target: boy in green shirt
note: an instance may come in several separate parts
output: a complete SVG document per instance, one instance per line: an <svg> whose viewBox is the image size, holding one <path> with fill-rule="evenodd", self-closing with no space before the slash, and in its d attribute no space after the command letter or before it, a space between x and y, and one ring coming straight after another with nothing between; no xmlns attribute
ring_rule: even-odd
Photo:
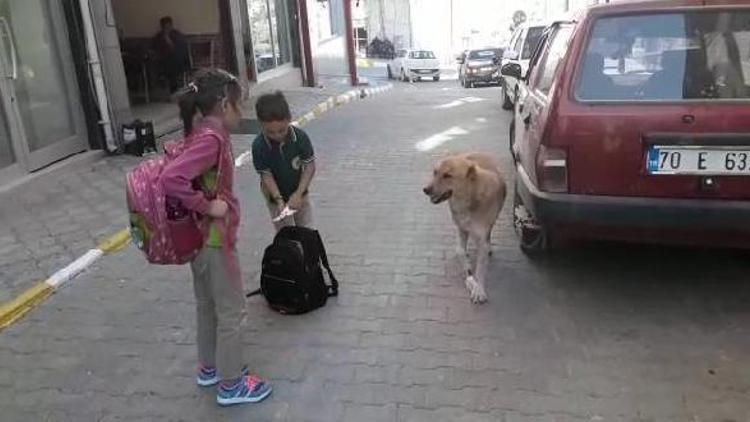
<svg viewBox="0 0 750 422"><path fill-rule="evenodd" d="M307 134L302 130L291 125L291 114L289 106L283 94L278 91L274 93L262 95L256 103L256 114L262 125L262 133L253 141L252 150L254 167L261 177L261 189L267 202L272 219L277 218L286 207L296 211L293 215L273 223L277 231L285 226L293 226L312 227L312 209L308 195L308 190L315 173L315 159L313 147Z"/></svg>

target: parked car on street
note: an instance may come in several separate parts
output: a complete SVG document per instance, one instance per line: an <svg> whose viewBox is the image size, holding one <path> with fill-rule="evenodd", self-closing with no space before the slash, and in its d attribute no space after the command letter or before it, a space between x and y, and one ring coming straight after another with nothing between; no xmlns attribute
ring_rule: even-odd
<svg viewBox="0 0 750 422"><path fill-rule="evenodd" d="M398 50L394 59L387 66L387 75L389 79L397 78L403 81L411 81L420 80L424 78L430 78L436 81L440 81L440 63L433 52L428 50Z"/></svg>
<svg viewBox="0 0 750 422"><path fill-rule="evenodd" d="M472 88L477 84L499 84L501 80L500 67L503 50L496 48L486 48L466 51L458 60L459 64L459 81L462 86L466 88Z"/></svg>
<svg viewBox="0 0 750 422"><path fill-rule="evenodd" d="M652 2L616 3L590 8L572 22L557 22L546 30L526 74L519 63L508 63L501 70L506 77L521 80L515 115L510 131L511 147L516 165L514 224L520 235L522 249L530 253L544 252L553 241L578 238L745 248L750 247L750 21L750 5L744 0L665 0Z"/></svg>
<svg viewBox="0 0 750 422"><path fill-rule="evenodd" d="M520 65L523 75L528 71L530 60L539 43L543 32L547 26L546 24L525 24L516 29L513 34L509 43L509 46L504 52L501 65L512 63ZM507 110L512 109L517 97L519 79L508 76L503 76L501 84L502 90L501 97L503 101L503 108Z"/></svg>

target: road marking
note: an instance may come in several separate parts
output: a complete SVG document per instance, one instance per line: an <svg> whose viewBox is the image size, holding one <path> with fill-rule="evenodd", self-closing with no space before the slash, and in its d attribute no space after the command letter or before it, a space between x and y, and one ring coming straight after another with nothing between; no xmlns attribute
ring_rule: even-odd
<svg viewBox="0 0 750 422"><path fill-rule="evenodd" d="M465 98L458 99L451 102L433 107L435 109L448 109L458 107L467 104L480 102L485 101L485 99L476 97L463 97Z"/></svg>
<svg viewBox="0 0 750 422"><path fill-rule="evenodd" d="M436 134L416 143L415 147L418 151L425 152L433 149L447 142L454 140L458 136L467 135L469 132L459 126L455 126L447 130Z"/></svg>

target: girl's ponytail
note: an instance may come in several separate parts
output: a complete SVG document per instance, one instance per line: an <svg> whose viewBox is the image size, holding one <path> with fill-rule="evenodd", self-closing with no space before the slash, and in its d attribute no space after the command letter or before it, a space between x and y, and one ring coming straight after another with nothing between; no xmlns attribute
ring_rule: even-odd
<svg viewBox="0 0 750 422"><path fill-rule="evenodd" d="M194 83L190 83L183 94L180 97L179 101L180 117L183 123L185 137L192 132L195 115L197 111L197 87Z"/></svg>
<svg viewBox="0 0 750 422"><path fill-rule="evenodd" d="M180 116L183 123L185 136L192 132L195 116L199 111L204 115L210 114L218 104L225 100L236 106L241 100L242 90L236 78L228 72L217 69L205 69L196 73L193 81L188 84L179 100Z"/></svg>

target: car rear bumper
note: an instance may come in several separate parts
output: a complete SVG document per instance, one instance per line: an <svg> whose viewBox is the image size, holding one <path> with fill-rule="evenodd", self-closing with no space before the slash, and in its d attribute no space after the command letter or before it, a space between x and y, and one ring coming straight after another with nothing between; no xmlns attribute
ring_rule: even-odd
<svg viewBox="0 0 750 422"><path fill-rule="evenodd" d="M433 77L440 76L440 71L439 69L429 70L417 70L413 69L408 72L414 77Z"/></svg>
<svg viewBox="0 0 750 422"><path fill-rule="evenodd" d="M519 165L516 178L517 190L523 203L529 210L538 224L552 229L559 227L576 229L571 231L583 237L597 237L597 233L620 233L613 236L625 238L641 236L638 231L624 231L620 229L644 229L640 233L670 232L697 233L713 232L744 233L750 235L750 201L681 199L632 197L618 197L570 194L554 194L539 191ZM651 241L654 239L640 239L644 241Z"/></svg>
<svg viewBox="0 0 750 422"><path fill-rule="evenodd" d="M500 75L493 72L494 73L478 74L465 74L465 79L467 82L500 83L502 78Z"/></svg>

